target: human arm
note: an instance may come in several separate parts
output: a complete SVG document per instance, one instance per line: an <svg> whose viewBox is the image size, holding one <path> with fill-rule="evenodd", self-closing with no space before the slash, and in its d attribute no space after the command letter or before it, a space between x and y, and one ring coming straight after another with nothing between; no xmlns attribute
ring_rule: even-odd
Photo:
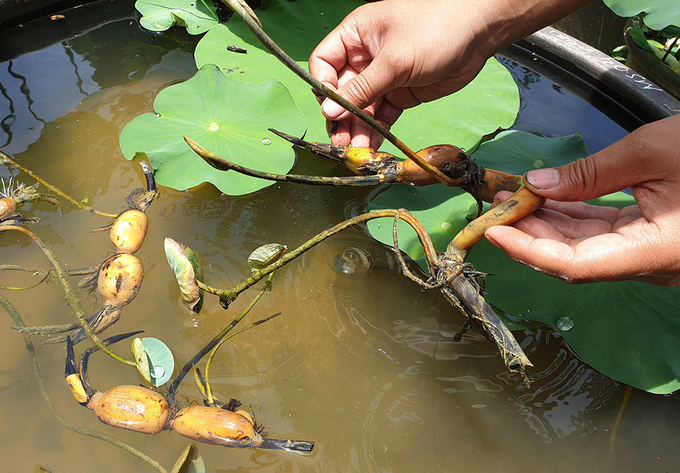
<svg viewBox="0 0 680 473"><path fill-rule="evenodd" d="M680 114L643 126L618 142L591 156L559 168L530 171L525 179L528 188L548 199L541 209L508 227L493 226L485 232L486 238L516 260L537 270L568 282L577 283L622 280L638 280L666 286L680 286ZM580 202L624 189L630 187L637 204L620 209L590 205ZM506 192L496 196L500 202L509 196Z"/></svg>
<svg viewBox="0 0 680 473"><path fill-rule="evenodd" d="M383 0L362 5L354 11L319 44L310 57L309 68L312 75L356 105L365 109L385 125L392 126L404 109L448 95L462 88L476 76L490 56L507 46L542 27L550 24L589 2L590 0L466 0ZM322 104L322 111L328 120L332 144L379 148L380 137L366 125L327 98Z"/></svg>

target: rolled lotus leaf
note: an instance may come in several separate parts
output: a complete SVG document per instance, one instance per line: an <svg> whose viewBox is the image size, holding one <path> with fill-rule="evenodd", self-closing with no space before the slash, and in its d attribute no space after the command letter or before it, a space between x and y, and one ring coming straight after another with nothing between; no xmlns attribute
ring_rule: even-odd
<svg viewBox="0 0 680 473"><path fill-rule="evenodd" d="M188 247L168 237L165 239L164 246L167 260L170 266L173 270L181 291L184 302L191 310L197 313L201 311L203 300L203 290L199 288L198 281L202 281L202 271L196 254Z"/></svg>

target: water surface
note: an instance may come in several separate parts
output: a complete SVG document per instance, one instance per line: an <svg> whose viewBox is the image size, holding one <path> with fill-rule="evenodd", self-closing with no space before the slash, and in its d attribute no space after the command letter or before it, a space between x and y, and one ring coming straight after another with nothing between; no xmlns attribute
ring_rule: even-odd
<svg viewBox="0 0 680 473"><path fill-rule="evenodd" d="M464 319L435 291L424 291L401 274L392 252L356 228L316 247L275 274L273 290L258 303L249 321L281 312L281 316L224 344L213 363L211 381L219 399L239 398L272 437L312 440L317 444L312 454L199 446L209 472L458 472L581 471L654 472L679 471L678 443L680 403L675 396L653 396L635 389L615 431L626 388L577 360L558 335L539 329L516 334L536 367L530 372L531 387L507 372L493 345L477 333L468 333L459 344L451 341ZM152 36L141 32L132 20L111 23L81 36L0 64L0 146L21 163L66 192L102 211L119 212L127 194L144 183L140 167L125 160L117 146L121 128L136 115L150 110L158 90L194 74L191 38L170 35ZM138 255L146 268L142 290L108 334L139 329L166 342L180 364L194 354L248 304L259 287L245 293L226 312L210 297L199 315L186 311L162 249L166 235L191 246L202 258L208 284L230 288L247 277L246 258L259 245L275 241L292 247L365 207L369 191L279 184L243 198L226 197L208 185L184 193L165 188L149 210L150 232ZM153 471L138 460L112 446L67 430L53 417L37 390L23 341L8 316L0 335L0 426L0 445L5 471L30 471L39 464L51 471ZM625 135L624 130L569 92L521 66L507 61L519 81L524 106L516 127L547 135L582 133L592 152ZM43 219L30 227L66 266L78 268L101 263L114 250L106 234L90 232L110 221L64 203L62 216L47 202L24 205L21 213ZM129 443L169 468L189 441L171 431L150 437L105 426L72 399L63 381L64 351L61 346L41 346L36 338L39 363L49 395L61 415L75 425L99 430ZM2 290L30 326L73 321L58 284L48 282L24 291ZM47 268L47 259L27 237L9 231L0 235L0 263ZM90 378L96 389L141 382L132 370L96 353L90 361ZM347 274L336 267L337 257L349 251L367 252L373 261L372 269ZM29 286L36 278L14 271L0 273L2 286ZM201 401L200 393L190 380L183 384L178 399L183 405ZM301 155L298 170L327 172L328 166ZM79 290L85 312L95 313L102 301ZM0 176L31 184L31 178L4 164ZM555 121L535 118L557 107L564 112ZM130 348L124 344L116 349L127 357Z"/></svg>

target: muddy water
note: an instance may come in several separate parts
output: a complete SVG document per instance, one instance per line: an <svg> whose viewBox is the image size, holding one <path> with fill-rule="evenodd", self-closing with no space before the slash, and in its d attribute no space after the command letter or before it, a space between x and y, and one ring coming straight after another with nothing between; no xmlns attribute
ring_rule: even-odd
<svg viewBox="0 0 680 473"><path fill-rule="evenodd" d="M451 343L463 320L436 291L424 292L401 274L391 252L357 228L326 242L276 273L272 288L249 317L251 321L280 312L281 316L224 344L211 369L213 390L220 399L239 398L272 437L316 441L313 454L199 446L208 472L360 472L679 471L677 444L680 401L674 396L654 396L635 390L617 424L626 389L578 360L556 335L539 329L517 335L535 365L529 390L519 377L507 373L491 343L471 332L459 344ZM0 142L19 162L72 196L102 211L118 212L127 194L144 183L140 167L123 159L116 140L125 122L150 109L157 90L194 74L189 45L141 33L127 20L0 65L2 131ZM191 246L202 258L207 282L216 287L231 287L248 276L245 260L254 247L276 241L292 247L365 206L367 191L276 185L244 198L228 198L207 185L184 193L165 188L149 210L150 230L139 255L146 269L142 290L113 329L113 333L139 329L166 342L180 364L194 354L248 304L258 288L246 292L226 312L210 297L199 315L186 311L162 250L166 235ZM4 471L31 471L38 464L51 471L154 471L147 465L116 447L69 430L50 412L37 387L23 340L7 316L0 334L0 446ZM110 222L64 202L62 216L47 202L23 206L22 213L43 219L30 227L69 269L100 264L113 250L106 234L89 232ZM64 351L61 346L43 346L35 339L40 371L55 410L73 427L95 429L122 440L169 468L189 441L170 431L150 437L105 426L72 399L63 381ZM597 134L584 117L597 117L598 112L562 91L540 100L526 93L525 112L561 105L572 113L542 133L563 134L581 131L599 147L624 133L609 121ZM1 290L29 325L72 322L59 285L48 281L28 290ZM25 235L7 232L0 235L0 263L47 268L47 259ZM90 361L90 380L97 389L141 382L132 370L96 353ZM373 266L347 275L336 263L352 252L369 253ZM25 287L37 282L29 273L7 271L0 273L1 286ZM183 384L177 400L185 405L202 399L191 379ZM30 178L8 165L0 166L0 176L31 184ZM303 155L298 167L306 172L328 172L328 168ZM94 313L102 301L78 289L84 311ZM555 88L533 76L527 88ZM526 116L519 123L525 128L544 126ZM127 356L128 344L116 348Z"/></svg>

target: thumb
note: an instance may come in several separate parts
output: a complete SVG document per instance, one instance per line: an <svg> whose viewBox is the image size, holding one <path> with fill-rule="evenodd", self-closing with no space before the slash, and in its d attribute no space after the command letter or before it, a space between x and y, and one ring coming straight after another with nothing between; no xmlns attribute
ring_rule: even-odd
<svg viewBox="0 0 680 473"><path fill-rule="evenodd" d="M385 65L381 66L381 60L377 56L363 71L346 82L338 88L337 93L341 96L361 109L365 109L395 87L394 76L386 72L391 69ZM330 120L341 120L347 118L351 115L345 108L328 98L323 101L321 106L324 116Z"/></svg>
<svg viewBox="0 0 680 473"><path fill-rule="evenodd" d="M561 167L532 170L525 174L524 179L526 186L534 192L549 199L560 201L583 201L595 198L625 189L654 177L649 175L650 169L639 169L640 161L638 156L635 163L631 163L627 153L619 153L620 147L613 145L587 158L582 158Z"/></svg>
<svg viewBox="0 0 680 473"><path fill-rule="evenodd" d="M546 198L561 201L578 201L591 199L654 181L673 179L678 180L680 175L677 171L677 155L674 150L680 145L680 136L677 132L680 116L654 122L639 128L622 139L602 150L586 158L578 160L557 168L533 170L525 174L525 183L530 190Z"/></svg>

